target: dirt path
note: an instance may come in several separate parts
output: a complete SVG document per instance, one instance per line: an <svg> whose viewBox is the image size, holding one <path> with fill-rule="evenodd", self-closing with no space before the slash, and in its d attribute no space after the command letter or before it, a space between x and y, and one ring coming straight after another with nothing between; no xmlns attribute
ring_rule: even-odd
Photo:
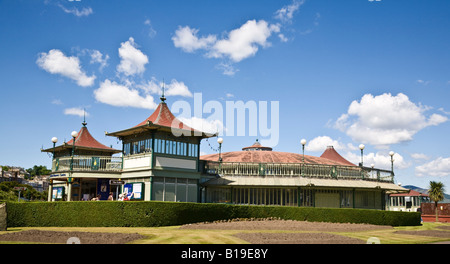
<svg viewBox="0 0 450 264"><path fill-rule="evenodd" d="M245 230L251 232L239 233L233 235L253 244L364 244L367 242L362 240L339 235L321 232L353 232L374 230L387 229L394 229L390 226L382 226L363 224L337 223L313 222L285 220L265 220L261 221L239 221L225 222L203 223L185 225L179 228L186 229L205 229L234 230ZM297 232L282 232L274 233L263 231L295 231ZM303 231L301 233L297 231Z"/></svg>
<svg viewBox="0 0 450 264"><path fill-rule="evenodd" d="M224 222L202 223L184 225L180 228L193 229L202 229L245 230L275 230L298 231L346 232L365 231L383 229L394 229L390 226L386 226L362 224L340 223L312 222L287 220L258 220L256 221L238 221Z"/></svg>
<svg viewBox="0 0 450 264"><path fill-rule="evenodd" d="M87 232L69 231L71 232L57 231L31 230L27 230L25 231L8 233L0 235L0 241L16 241L31 242L42 243L75 244L79 243L86 244L124 244L135 240L145 238L141 235L136 233L131 234L127 233L107 233Z"/></svg>

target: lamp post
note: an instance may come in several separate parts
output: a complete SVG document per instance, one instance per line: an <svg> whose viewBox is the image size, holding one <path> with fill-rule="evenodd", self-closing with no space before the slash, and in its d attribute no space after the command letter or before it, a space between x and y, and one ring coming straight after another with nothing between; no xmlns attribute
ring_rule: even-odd
<svg viewBox="0 0 450 264"><path fill-rule="evenodd" d="M303 153L302 160L304 164L304 149L307 142L306 139L302 139L301 141L302 147L302 151Z"/></svg>
<svg viewBox="0 0 450 264"><path fill-rule="evenodd" d="M55 158L55 146L58 140L57 137L52 137L51 142L52 140L53 146L52 167L52 171L56 171L57 170L57 166ZM50 177L49 183L48 198L49 203L51 200L52 202L52 195L53 185L53 181ZM53 160L55 160L54 170L53 168Z"/></svg>
<svg viewBox="0 0 450 264"><path fill-rule="evenodd" d="M361 151L361 167L363 167L363 150L365 147L365 145L364 144L360 144L359 147Z"/></svg>
<svg viewBox="0 0 450 264"><path fill-rule="evenodd" d="M71 187L73 171L73 161L74 157L75 141L77 136L78 138L78 132L76 131L72 131L71 135L73 138L73 143L71 159L70 170L70 175L68 179L68 188L67 201L71 201Z"/></svg>
<svg viewBox="0 0 450 264"><path fill-rule="evenodd" d="M58 140L57 137L52 137L51 141L53 142L53 154L52 152L53 156L53 160L55 160L55 146ZM56 166L55 169L56 171Z"/></svg>
<svg viewBox="0 0 450 264"><path fill-rule="evenodd" d="M390 151L389 154L391 157L391 175L393 176L394 175L393 168L394 168L393 165L394 161L393 157L395 153L392 151Z"/></svg>
<svg viewBox="0 0 450 264"><path fill-rule="evenodd" d="M303 170L304 162L304 149L307 142L306 139L302 139L300 142L302 145L302 166L301 175L303 178L304 174L304 168Z"/></svg>
<svg viewBox="0 0 450 264"><path fill-rule="evenodd" d="M74 154L75 144L75 140L78 135L78 132L76 131L72 131L71 135L73 138L73 144L72 151L71 160L70 169L72 172L73 168L73 162Z"/></svg>
<svg viewBox="0 0 450 264"><path fill-rule="evenodd" d="M221 147L223 142L223 138L218 138L217 141L219 145L219 176L221 173L221 166L222 162L221 151Z"/></svg>

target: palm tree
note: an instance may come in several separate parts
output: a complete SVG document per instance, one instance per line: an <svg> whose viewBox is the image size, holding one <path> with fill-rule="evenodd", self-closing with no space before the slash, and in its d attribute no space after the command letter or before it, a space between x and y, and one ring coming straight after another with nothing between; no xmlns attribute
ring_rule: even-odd
<svg viewBox="0 0 450 264"><path fill-rule="evenodd" d="M441 182L430 181L430 185L429 187L428 194L431 200L432 200L436 203L435 204L436 222L438 222L438 202L443 200L444 198L444 184Z"/></svg>

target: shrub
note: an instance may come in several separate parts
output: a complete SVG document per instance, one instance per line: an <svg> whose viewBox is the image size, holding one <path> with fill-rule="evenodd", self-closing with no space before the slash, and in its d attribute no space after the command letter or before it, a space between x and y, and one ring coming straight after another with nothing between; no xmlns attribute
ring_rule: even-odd
<svg viewBox="0 0 450 264"><path fill-rule="evenodd" d="M287 220L331 222L340 223L362 223L380 225L403 226L420 225L420 213L384 211L379 210L357 209L323 208L290 207L272 206L256 206L217 204L184 203L180 202L134 201L122 202L118 201L85 201L81 202L30 202L26 203L8 202L7 211L8 227L31 226L71 226L92 227L96 226L135 227L146 227L179 225L198 222L205 222L221 220L228 220L238 218L266 218L273 217Z"/></svg>

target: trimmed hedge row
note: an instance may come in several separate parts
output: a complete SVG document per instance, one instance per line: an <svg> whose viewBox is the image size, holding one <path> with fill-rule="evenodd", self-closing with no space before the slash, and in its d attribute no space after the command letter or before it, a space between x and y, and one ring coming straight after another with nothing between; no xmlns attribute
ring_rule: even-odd
<svg viewBox="0 0 450 264"><path fill-rule="evenodd" d="M129 201L125 202L112 201L102 201L84 202L7 202L7 221L8 227L58 226L63 227L75 226L80 227L96 227L100 226L111 227L146 227L180 225L190 223L241 218L262 218L275 217L287 220L331 222L340 223L363 223L379 225L402 226L409 226L420 225L420 213L402 212L360 209L318 208L267 206L248 206L221 204L208 204L173 202L158 202L154 201L142 202Z"/></svg>

